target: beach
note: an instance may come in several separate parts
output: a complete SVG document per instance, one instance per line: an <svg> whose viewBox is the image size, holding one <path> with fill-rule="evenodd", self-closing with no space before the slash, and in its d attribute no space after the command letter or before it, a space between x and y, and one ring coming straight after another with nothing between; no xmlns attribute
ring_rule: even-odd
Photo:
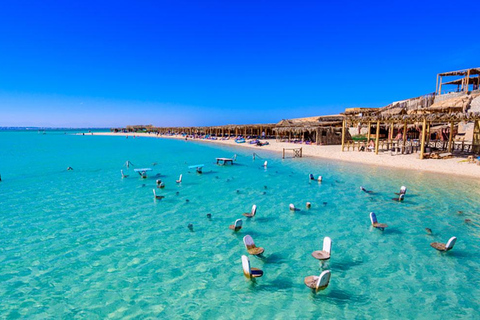
<svg viewBox="0 0 480 320"><path fill-rule="evenodd" d="M274 139L267 140L270 144L261 147L247 143L236 144L233 139L227 140L193 139L188 140L234 146L256 150L255 152L260 152L266 150L276 152L282 157L283 149L302 148L303 157L315 157L339 161L359 163L372 166L389 167L400 169L412 170L420 172L429 172L473 178L480 178L480 166L476 164L468 163L464 157L455 157L448 159L419 159L419 153L414 153L405 155L401 154L394 154L390 151L386 152L379 152L378 156L373 152L341 151L341 145L309 145L275 141ZM154 134L142 133L123 133L97 132L93 135L123 136L134 137L166 138L171 139L184 139L184 137L179 135L173 136L162 135L158 136ZM286 152L290 158L294 152L290 150Z"/></svg>

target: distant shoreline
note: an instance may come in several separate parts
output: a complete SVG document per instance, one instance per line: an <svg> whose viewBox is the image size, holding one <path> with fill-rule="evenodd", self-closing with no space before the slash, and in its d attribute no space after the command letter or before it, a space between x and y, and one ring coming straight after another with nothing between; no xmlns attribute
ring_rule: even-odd
<svg viewBox="0 0 480 320"><path fill-rule="evenodd" d="M456 176L461 176L467 178L480 178L480 166L476 164L472 164L465 162L459 162L466 159L456 157L449 159L426 159L422 160L418 159L418 153L403 155L393 155L389 152L380 153L376 155L372 152L368 152L348 151L342 152L340 145L313 145L297 144L285 142L279 142L272 139L268 140L269 145L259 147L248 143L236 144L233 139L227 140L189 139L188 140L198 141L208 143L208 142L238 147L248 148L260 151L264 150L273 151L281 154L284 148L302 148L303 156L321 158L346 162L360 163L372 166L389 167L399 169L413 170L420 172L428 172L446 174ZM146 137L154 138L185 139L181 136L158 136L154 134L140 133L123 133L101 132L94 132L93 135L111 136ZM292 151L288 151L290 156Z"/></svg>

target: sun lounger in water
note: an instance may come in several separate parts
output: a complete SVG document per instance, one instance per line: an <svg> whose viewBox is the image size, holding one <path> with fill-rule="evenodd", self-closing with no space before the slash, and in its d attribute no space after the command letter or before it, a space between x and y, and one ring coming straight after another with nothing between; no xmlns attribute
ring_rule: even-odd
<svg viewBox="0 0 480 320"><path fill-rule="evenodd" d="M234 224L229 226L229 229L234 230L236 232L238 231L242 228L243 222L241 219L237 219Z"/></svg>
<svg viewBox="0 0 480 320"><path fill-rule="evenodd" d="M165 198L165 197L161 195L157 195L155 189L151 189L153 190L154 198L154 199L158 200L162 200L161 199Z"/></svg>
<svg viewBox="0 0 480 320"><path fill-rule="evenodd" d="M400 192L399 193L395 193L395 194L400 195L405 195L407 190L408 189L404 186L403 185L400 189Z"/></svg>
<svg viewBox="0 0 480 320"><path fill-rule="evenodd" d="M178 180L176 180L176 183L181 183L182 181L182 175L181 173Z"/></svg>
<svg viewBox="0 0 480 320"><path fill-rule="evenodd" d="M389 226L387 224L379 223L378 222L376 216L374 212L371 212L370 215L371 222L373 227L377 228L383 231L384 229L385 228Z"/></svg>
<svg viewBox="0 0 480 320"><path fill-rule="evenodd" d="M143 178L147 178L147 176L146 172L153 170L150 168L141 168L139 169L134 169L135 172L139 173L139 175Z"/></svg>
<svg viewBox="0 0 480 320"><path fill-rule="evenodd" d="M193 165L188 167L190 169L191 169L195 168L197 172L198 173L202 173L202 172L204 165L205 164L201 164L197 165Z"/></svg>
<svg viewBox="0 0 480 320"><path fill-rule="evenodd" d="M440 251L447 251L451 250L454 246L457 238L456 237L452 237L448 240L447 244L436 242L431 243L430 245L434 248Z"/></svg>
<svg viewBox="0 0 480 320"><path fill-rule="evenodd" d="M243 213L243 215L249 218L254 217L256 213L257 207L256 205L253 205L250 213Z"/></svg>
<svg viewBox="0 0 480 320"><path fill-rule="evenodd" d="M331 274L329 270L325 270L319 275L321 276L309 276L304 278L304 281L306 285L310 288L316 290L314 291L324 290L328 285L330 280Z"/></svg>
<svg viewBox="0 0 480 320"><path fill-rule="evenodd" d="M259 255L263 253L264 252L264 248L260 247L256 247L256 246L253 239L250 235L246 235L243 239L245 246L249 254L254 255Z"/></svg>
<svg viewBox="0 0 480 320"><path fill-rule="evenodd" d="M331 253L331 247L332 243L331 238L327 237L325 237L323 241L323 250L320 250L312 252L312 256L317 259L320 260L326 260L330 259Z"/></svg>
<svg viewBox="0 0 480 320"><path fill-rule="evenodd" d="M248 257L244 255L242 255L242 264L243 272L246 278L250 279L259 277L263 276L263 271L259 269L250 267L250 262Z"/></svg>

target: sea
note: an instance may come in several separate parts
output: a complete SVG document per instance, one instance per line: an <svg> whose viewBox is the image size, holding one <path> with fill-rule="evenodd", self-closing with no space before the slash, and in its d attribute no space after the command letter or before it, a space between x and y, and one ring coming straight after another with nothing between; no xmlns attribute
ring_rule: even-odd
<svg viewBox="0 0 480 320"><path fill-rule="evenodd" d="M11 319L480 319L480 183L478 179L333 161L307 157L282 159L280 154L259 149L241 148L191 140L94 135L67 130L43 131L0 131L0 319ZM242 242L247 234L265 251L262 257L249 256L251 267L262 269L265 275L252 281L243 276L241 257L248 254ZM304 277L320 274L323 270L331 270L331 281L325 290L314 292L304 284ZM311 252L322 249L323 238L332 238L331 259L323 263L313 258ZM433 242L445 243L453 236L458 237L454 249L440 253L429 245ZM369 213L374 211L379 222L389 225L384 231L371 227ZM233 165L217 166L216 157L237 157ZM402 185L408 187L404 202L392 201ZM236 233L228 228L237 219L243 219L243 228ZM252 204L258 207L254 218L246 218L242 214L251 210ZM135 168L151 168L144 180ZM188 166L204 164L202 175ZM322 182L309 180L309 174L322 177ZM153 196L153 189L165 198L157 201ZM165 189L156 188L156 179L165 183ZM294 204L299 210L289 211L289 204ZM181 173L182 183L175 183ZM361 186L373 193L362 192Z"/></svg>

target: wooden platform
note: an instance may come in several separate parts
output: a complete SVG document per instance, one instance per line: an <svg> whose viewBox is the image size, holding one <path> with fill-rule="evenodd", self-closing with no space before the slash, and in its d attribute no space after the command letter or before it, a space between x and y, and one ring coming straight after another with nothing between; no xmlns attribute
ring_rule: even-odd
<svg viewBox="0 0 480 320"><path fill-rule="evenodd" d="M225 165L229 163L233 165L233 160L234 162L233 158L216 158L216 161L217 165Z"/></svg>

